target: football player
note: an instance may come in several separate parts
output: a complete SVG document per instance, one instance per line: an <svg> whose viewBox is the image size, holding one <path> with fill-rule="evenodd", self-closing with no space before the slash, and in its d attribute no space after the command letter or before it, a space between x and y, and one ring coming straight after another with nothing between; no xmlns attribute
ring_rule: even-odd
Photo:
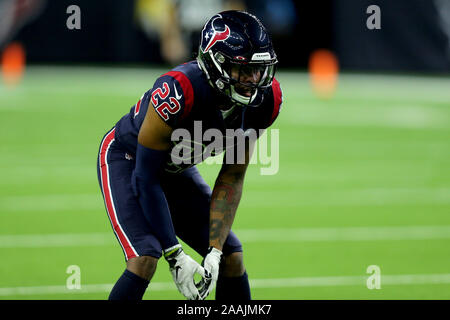
<svg viewBox="0 0 450 320"><path fill-rule="evenodd" d="M109 299L141 299L156 269L158 260L162 255L167 261L177 288L188 299L205 299L215 286L217 299L233 299L250 300L251 294L247 273L244 265L242 244L231 228L242 193L244 179L254 141L245 141L244 162L223 163L212 191L195 167L196 161L176 163L170 152L182 141L172 141L172 133L179 128L193 133L196 123L201 122L203 130L214 129L224 133L226 129L258 130L268 128L278 116L282 101L280 85L274 77L277 60L270 36L260 21L253 15L240 11L224 11L209 19L202 30L197 59L181 65L162 75L131 109L102 139L98 159L98 178L110 222L125 255L126 268L112 289ZM185 253L177 237L191 247L203 257L201 266ZM203 278L198 284L193 281L196 272ZM190 141L207 147L204 141Z"/></svg>

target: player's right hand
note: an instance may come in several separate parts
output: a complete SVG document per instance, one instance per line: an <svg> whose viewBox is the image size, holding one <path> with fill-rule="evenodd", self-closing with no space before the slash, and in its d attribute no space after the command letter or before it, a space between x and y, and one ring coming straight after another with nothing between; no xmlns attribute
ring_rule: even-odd
<svg viewBox="0 0 450 320"><path fill-rule="evenodd" d="M199 289L200 297L203 301L208 296L213 289L218 279L219 271L219 266L222 258L223 252L213 247L209 247L208 252L203 261L202 265L204 268L205 277L203 277L201 282L197 286Z"/></svg>
<svg viewBox="0 0 450 320"><path fill-rule="evenodd" d="M202 299L196 286L194 280L194 276L197 272L202 278L205 276L204 268L183 251L183 250L180 244L179 247L173 248L169 253L165 253L164 255L169 264L169 269L172 275L174 281L178 289L187 299L192 300L197 300Z"/></svg>

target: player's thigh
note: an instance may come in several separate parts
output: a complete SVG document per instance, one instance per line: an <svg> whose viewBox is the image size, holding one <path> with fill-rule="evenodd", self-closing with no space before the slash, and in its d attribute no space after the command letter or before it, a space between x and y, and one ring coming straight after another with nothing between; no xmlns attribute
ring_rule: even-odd
<svg viewBox="0 0 450 320"><path fill-rule="evenodd" d="M192 167L180 174L164 176L162 184L168 203L177 236L201 255L206 255L209 244L209 226L211 193L211 189L202 177L196 167ZM242 252L242 245L240 241L233 231L230 231L223 248L224 255L228 255L234 252Z"/></svg>
<svg viewBox="0 0 450 320"><path fill-rule="evenodd" d="M149 225L146 220L138 201L133 192L131 181L131 175L134 169L134 161L127 156L125 151L121 150L115 143L113 137L107 135L103 141L98 161L98 175L108 217L118 241L121 246L127 261L135 257L146 256L151 256L157 258L161 257L161 246L159 242L153 234L151 234Z"/></svg>

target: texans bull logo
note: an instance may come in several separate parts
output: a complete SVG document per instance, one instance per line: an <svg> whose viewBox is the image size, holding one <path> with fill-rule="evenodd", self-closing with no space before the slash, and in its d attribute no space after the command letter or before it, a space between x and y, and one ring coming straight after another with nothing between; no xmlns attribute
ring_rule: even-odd
<svg viewBox="0 0 450 320"><path fill-rule="evenodd" d="M202 50L203 52L207 52L216 42L220 41L224 41L228 39L230 35L230 31L229 27L225 24L225 30L223 31L218 31L214 26L214 22L222 16L219 15L213 19L211 23L211 27L213 31L212 35L210 35L210 31L209 33L207 30L205 34L206 24L202 32L204 35L202 38ZM205 40L205 38L208 42L205 48L203 50L203 40Z"/></svg>

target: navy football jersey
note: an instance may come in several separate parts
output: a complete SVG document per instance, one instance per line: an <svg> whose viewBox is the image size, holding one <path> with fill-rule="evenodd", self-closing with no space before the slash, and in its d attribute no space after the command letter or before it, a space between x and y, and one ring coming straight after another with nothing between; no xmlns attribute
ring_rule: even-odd
<svg viewBox="0 0 450 320"><path fill-rule="evenodd" d="M226 103L223 96L214 90L209 84L205 75L198 65L196 61L191 61L175 68L159 77L155 82L153 88L144 93L138 102L131 108L130 112L121 118L116 125L115 139L121 145L132 155L136 153L138 133L146 114L148 107L154 107L158 115L173 129L182 129L186 132L190 133L191 141L173 141L173 147L169 150L164 170L177 174L200 161L186 161L182 163L174 162L170 152L176 146L187 142L194 148L195 143L199 145L202 151L208 146L195 132L196 127L201 126L201 130L216 129L226 136L226 129L253 129L257 131L269 127L275 120L280 112L282 101L282 94L279 82L274 78L272 86L264 91L264 100L260 106L244 108L237 106L224 112L217 107Z"/></svg>

